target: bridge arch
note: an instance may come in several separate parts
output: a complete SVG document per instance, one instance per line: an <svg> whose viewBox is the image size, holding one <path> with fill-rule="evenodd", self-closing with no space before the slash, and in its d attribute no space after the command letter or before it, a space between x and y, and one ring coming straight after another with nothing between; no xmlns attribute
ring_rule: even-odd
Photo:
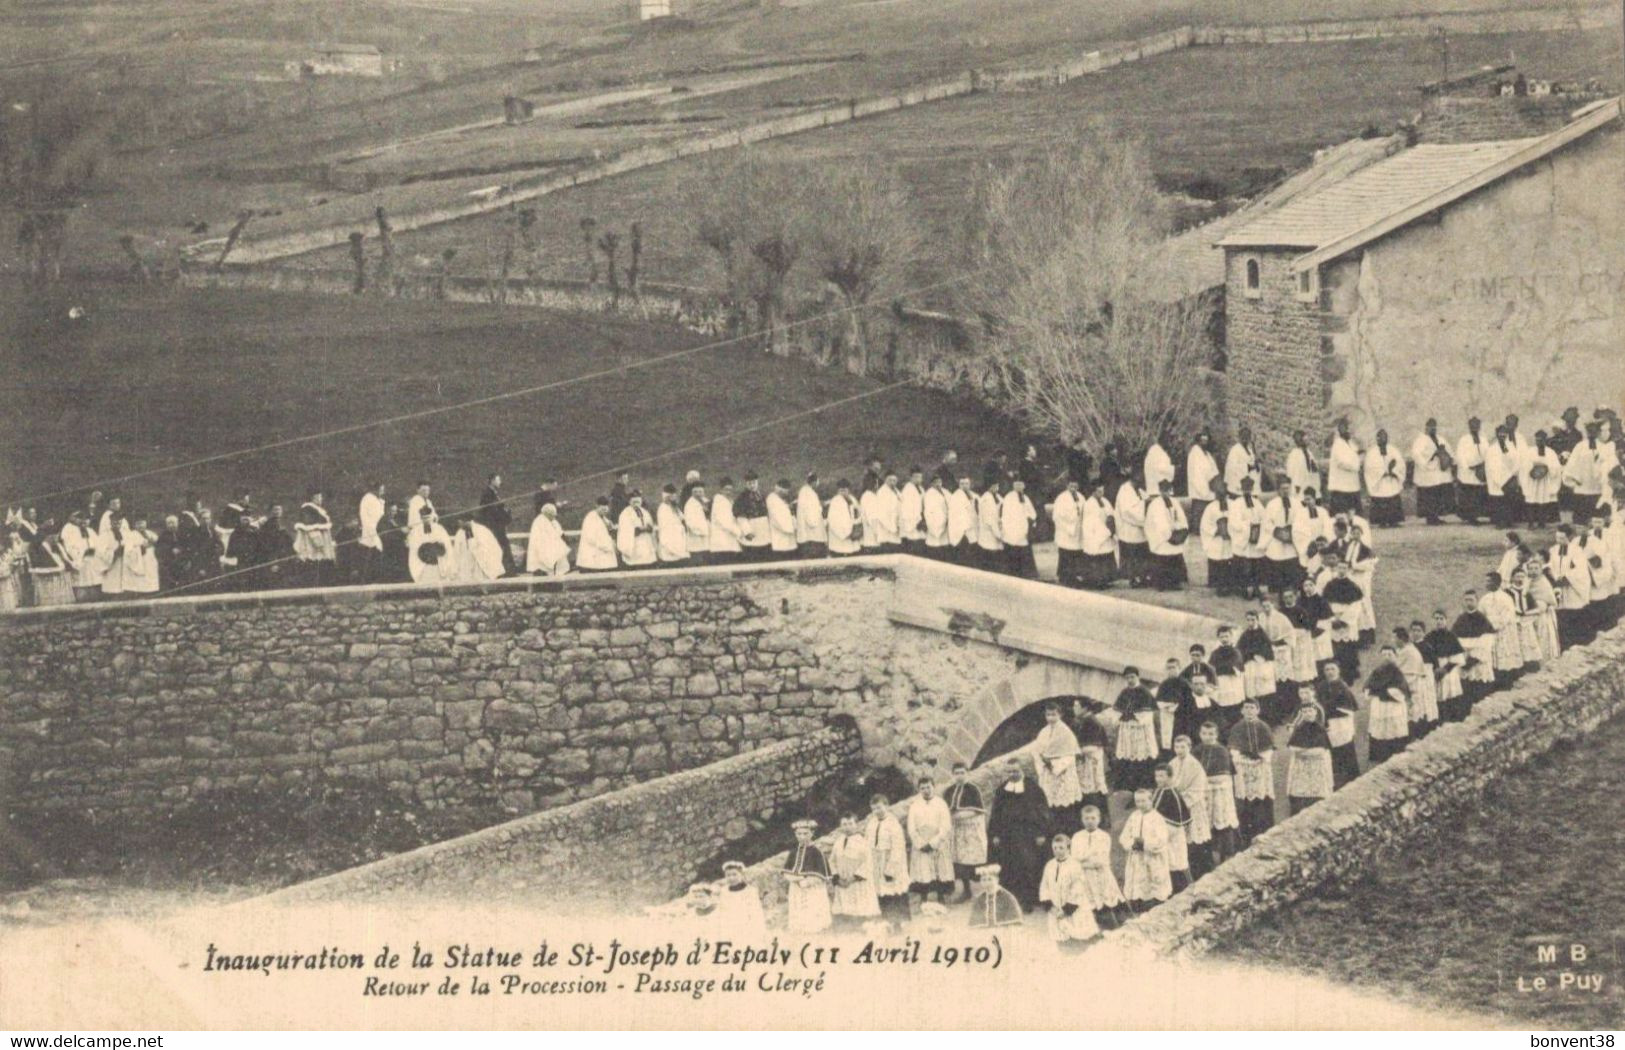
<svg viewBox="0 0 1625 1050"><path fill-rule="evenodd" d="M1119 687L1118 676L1102 669L1045 658L1036 658L1010 676L979 692L962 707L956 723L949 733L948 749L952 760L974 765L1009 748L988 752L989 745L998 746L1011 730L1001 734L1001 728L1050 698L1085 696L1108 703L1114 700Z"/></svg>

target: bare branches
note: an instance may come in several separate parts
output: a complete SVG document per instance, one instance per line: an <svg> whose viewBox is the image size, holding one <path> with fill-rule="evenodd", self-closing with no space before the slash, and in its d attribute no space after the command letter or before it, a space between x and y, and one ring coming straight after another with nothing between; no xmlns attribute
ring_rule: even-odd
<svg viewBox="0 0 1625 1050"><path fill-rule="evenodd" d="M971 300L990 327L989 347L1015 407L1035 429L1067 444L1099 447L1112 440L1140 450L1167 431L1193 430L1206 413L1206 373L1211 354L1206 305L1171 294L1156 251L1166 228L1166 214L1141 148L1109 133L1094 129L1078 144L1054 148L1020 165L993 174L981 187L972 243L988 274Z"/></svg>

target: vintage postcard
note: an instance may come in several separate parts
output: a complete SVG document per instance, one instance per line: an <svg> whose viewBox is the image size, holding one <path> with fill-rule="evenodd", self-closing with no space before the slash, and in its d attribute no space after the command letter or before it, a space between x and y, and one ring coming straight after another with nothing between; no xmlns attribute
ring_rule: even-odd
<svg viewBox="0 0 1625 1050"><path fill-rule="evenodd" d="M1625 24L1613 0L1161 0L1082 6L1049 0L15 0L0 11L0 1020L13 1033L586 1029L1611 1030L1625 1018L1619 769L1625 758L1625 129Z"/></svg>

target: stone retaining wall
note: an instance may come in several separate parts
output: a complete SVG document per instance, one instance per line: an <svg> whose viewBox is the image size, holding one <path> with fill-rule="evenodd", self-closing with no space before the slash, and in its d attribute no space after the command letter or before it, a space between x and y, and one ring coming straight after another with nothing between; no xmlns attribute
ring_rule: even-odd
<svg viewBox="0 0 1625 1050"><path fill-rule="evenodd" d="M1169 955L1202 953L1232 932L1305 896L1330 880L1355 878L1381 855L1397 849L1478 798L1486 785L1544 753L1561 741L1580 737L1625 709L1625 627L1604 634L1588 647L1569 651L1550 666L1476 705L1468 721L1444 725L1399 756L1368 772L1314 807L1272 828L1243 853L1113 937Z"/></svg>
<svg viewBox="0 0 1625 1050"><path fill-rule="evenodd" d="M344 244L354 229L369 233L374 208L383 203L398 233L475 216L616 175L673 160L813 130L903 108L987 90L1019 90L1063 84L1072 79L1190 46L1297 43L1425 34L1438 28L1457 33L1549 31L1598 28L1618 23L1612 6L1593 5L1570 11L1533 11L1514 9L1283 24L1183 26L1092 51L1070 61L1042 66L970 71L886 95L850 99L793 114L627 150L591 166L559 172L518 174L503 184L501 192L426 208L395 207L388 187L328 204L310 227L294 228L295 217L259 227L237 244L230 258L239 263L271 261ZM192 246L187 252L200 259L214 256L225 240L216 238Z"/></svg>
<svg viewBox="0 0 1625 1050"><path fill-rule="evenodd" d="M500 804L515 814L567 803L819 730L842 702L862 704L862 677L831 677L813 646L785 630L780 608L794 584L753 573L621 573L616 580L517 581L443 590L403 585L29 610L6 617L0 657L0 746L7 810L34 815L64 811L101 818L155 815L209 790L339 778L372 781L427 807ZM841 601L846 582L801 585L797 602ZM849 586L887 587L875 569L858 569ZM873 623L885 624L882 600Z"/></svg>
<svg viewBox="0 0 1625 1050"><path fill-rule="evenodd" d="M1207 618L901 555L729 568L639 571L549 580L526 578L444 588L407 585L164 599L22 610L0 616L0 767L7 810L33 816L150 817L218 788L274 789L278 784L341 778L373 782L427 807L501 806L516 814L562 805L819 730L833 715L853 717L871 765L899 767L905 774L940 773L951 759L972 759L1006 717L1048 695L1104 694L1120 659L1147 661L1213 635Z"/></svg>
<svg viewBox="0 0 1625 1050"><path fill-rule="evenodd" d="M628 906L679 896L701 873L700 866L829 782L858 770L861 747L856 728L848 718L807 735L714 763L341 872L256 899L255 903L370 902L398 893L426 899L535 900L555 904Z"/></svg>

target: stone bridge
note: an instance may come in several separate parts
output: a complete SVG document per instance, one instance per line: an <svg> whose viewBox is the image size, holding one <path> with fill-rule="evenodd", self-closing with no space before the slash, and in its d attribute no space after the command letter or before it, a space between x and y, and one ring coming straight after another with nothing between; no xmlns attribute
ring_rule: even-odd
<svg viewBox="0 0 1625 1050"><path fill-rule="evenodd" d="M733 568L630 572L555 580L525 578L444 589L407 585L180 598L18 611L0 618L0 767L7 810L14 814L66 813L103 820L150 817L220 788L268 790L314 779L376 782L421 805L523 814L563 805L814 733L842 714L856 724L864 760L914 773L943 771L954 758L973 762L1003 722L1046 696L1113 696L1112 676L1128 663L1152 665L1213 634L1213 620L1123 600L896 555Z"/></svg>

